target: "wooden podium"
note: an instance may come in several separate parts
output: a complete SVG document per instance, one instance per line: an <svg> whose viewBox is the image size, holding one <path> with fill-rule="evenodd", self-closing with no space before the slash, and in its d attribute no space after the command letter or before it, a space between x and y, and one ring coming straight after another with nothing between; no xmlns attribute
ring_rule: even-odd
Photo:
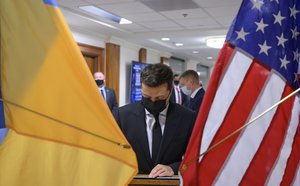
<svg viewBox="0 0 300 186"><path fill-rule="evenodd" d="M134 178L129 185L130 186L158 186L156 185L165 186L178 186L180 184L179 177L177 175L170 177L163 177L153 178L149 178L148 175L138 175L134 177Z"/></svg>

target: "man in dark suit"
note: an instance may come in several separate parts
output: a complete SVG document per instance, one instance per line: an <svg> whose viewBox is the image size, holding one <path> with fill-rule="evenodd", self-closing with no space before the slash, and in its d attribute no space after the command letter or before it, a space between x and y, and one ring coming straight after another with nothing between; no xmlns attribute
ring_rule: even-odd
<svg viewBox="0 0 300 186"><path fill-rule="evenodd" d="M179 83L179 77L181 77L177 74L174 74L173 79L173 86L170 100L174 102L175 103L182 105L186 107L188 106L189 99L187 95L184 94L181 90Z"/></svg>
<svg viewBox="0 0 300 186"><path fill-rule="evenodd" d="M205 91L202 86L202 82L201 84L200 81L199 76L197 72L193 70L186 70L180 77L180 85L183 92L184 93L190 97L188 105L188 109L189 108L194 111L198 114L200 108L205 92Z"/></svg>
<svg viewBox="0 0 300 186"><path fill-rule="evenodd" d="M94 78L99 90L99 91L105 100L108 106L112 113L116 112L117 108L118 110L118 105L116 99L115 91L113 89L106 87L105 86L105 77L103 73L101 72L98 72L94 73Z"/></svg>
<svg viewBox="0 0 300 186"><path fill-rule="evenodd" d="M179 105L169 101L171 93L173 76L172 70L167 66L163 64L151 64L144 69L141 73L142 93L142 100L119 108L118 112L116 113L115 117L123 133L126 137L135 152L137 157L140 174L149 174L149 177L154 178L158 176L171 176L177 174L179 166L186 149L194 125L196 114L190 110Z"/></svg>

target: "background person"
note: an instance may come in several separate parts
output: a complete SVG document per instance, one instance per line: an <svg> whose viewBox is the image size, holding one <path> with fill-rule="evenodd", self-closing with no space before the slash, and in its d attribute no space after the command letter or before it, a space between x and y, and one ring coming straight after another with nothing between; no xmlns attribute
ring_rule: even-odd
<svg viewBox="0 0 300 186"><path fill-rule="evenodd" d="M171 101L173 101L173 102L187 107L188 105L188 98L189 100L188 96L183 93L180 87L179 80L180 76L178 74L174 74L173 79L173 87L171 97Z"/></svg>
<svg viewBox="0 0 300 186"><path fill-rule="evenodd" d="M99 91L105 100L108 106L112 113L116 112L116 111L118 108L118 104L116 100L116 98L115 91L113 89L106 87L105 86L105 77L103 73L101 72L97 72L95 73L94 74L94 78L99 90Z"/></svg>
<svg viewBox="0 0 300 186"><path fill-rule="evenodd" d="M189 96L190 96L188 107L189 108L194 111L198 114L200 108L205 92L205 91L202 86L202 82L200 87L200 83L199 76L197 72L193 70L186 70L180 77L180 85L183 93Z"/></svg>

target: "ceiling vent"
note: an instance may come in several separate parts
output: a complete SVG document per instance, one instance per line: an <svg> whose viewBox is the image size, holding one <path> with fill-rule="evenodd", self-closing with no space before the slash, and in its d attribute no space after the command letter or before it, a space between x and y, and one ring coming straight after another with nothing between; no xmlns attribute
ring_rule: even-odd
<svg viewBox="0 0 300 186"><path fill-rule="evenodd" d="M195 9L200 7L196 4L196 3L191 0L140 0L140 2L157 12L165 11L169 11L187 9Z"/></svg>

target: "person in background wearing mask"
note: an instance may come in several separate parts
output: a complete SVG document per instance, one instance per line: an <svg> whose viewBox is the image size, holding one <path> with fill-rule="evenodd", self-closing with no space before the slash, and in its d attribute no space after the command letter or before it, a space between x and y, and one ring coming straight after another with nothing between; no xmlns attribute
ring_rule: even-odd
<svg viewBox="0 0 300 186"><path fill-rule="evenodd" d="M190 96L188 107L189 108L194 111L198 114L200 108L205 92L205 91L201 85L200 87L200 82L198 73L196 71L192 70L186 70L180 77L180 82L181 88L183 93L189 96Z"/></svg>
<svg viewBox="0 0 300 186"><path fill-rule="evenodd" d="M173 84L173 74L171 69L167 66L163 64L150 64L141 71L141 84L142 100L120 107L115 117L123 133L129 142L136 154L139 168L139 174L149 174L149 177L154 178L160 176L170 176L177 174L179 166L186 149L194 124L196 116L191 110L169 101Z"/></svg>
<svg viewBox="0 0 300 186"><path fill-rule="evenodd" d="M170 100L173 101L173 102L187 107L188 105L188 96L185 95L182 91L179 85L179 76L178 74L174 74L173 79L173 87L171 96Z"/></svg>
<svg viewBox="0 0 300 186"><path fill-rule="evenodd" d="M99 91L103 97L112 113L116 112L116 111L118 108L118 104L116 100L116 98L115 91L113 89L105 87L105 77L103 73L101 72L97 72L95 73L94 74L94 78L99 90Z"/></svg>

